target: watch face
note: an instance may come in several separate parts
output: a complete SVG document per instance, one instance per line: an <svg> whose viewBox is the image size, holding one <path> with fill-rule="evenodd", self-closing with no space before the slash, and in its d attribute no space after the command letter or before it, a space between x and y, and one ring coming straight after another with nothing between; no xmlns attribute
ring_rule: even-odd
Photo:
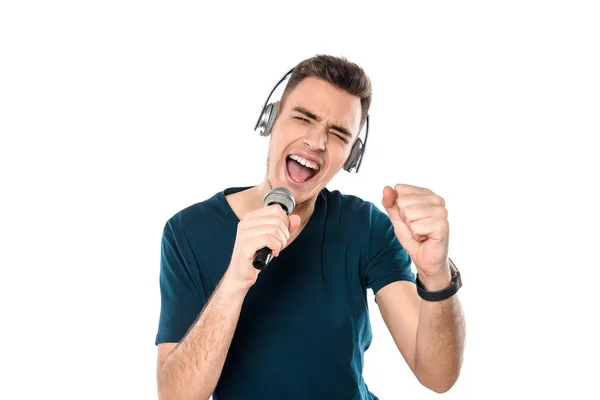
<svg viewBox="0 0 600 400"><path fill-rule="evenodd" d="M451 269L456 270L457 270L457 268L455 264L454 263L451 258L448 258L449 264L451 268Z"/></svg>
<svg viewBox="0 0 600 400"><path fill-rule="evenodd" d="M451 268L452 275L453 277L459 274L459 272L456 266L450 258L448 258L450 268Z"/></svg>
<svg viewBox="0 0 600 400"><path fill-rule="evenodd" d="M457 282L459 288L462 287L462 282L461 278L460 273L456 266L450 258L449 259L449 263L452 270L452 282L453 284Z"/></svg>

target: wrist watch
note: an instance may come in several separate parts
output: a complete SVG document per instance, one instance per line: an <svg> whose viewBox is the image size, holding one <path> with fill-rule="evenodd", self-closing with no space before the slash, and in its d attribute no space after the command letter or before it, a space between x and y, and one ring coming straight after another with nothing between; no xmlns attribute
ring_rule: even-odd
<svg viewBox="0 0 600 400"><path fill-rule="evenodd" d="M440 301L444 300L456 294L458 290L462 287L462 283L461 276L459 271L453 262L449 257L448 259L452 275L451 282L449 286L441 290L437 291L427 291L422 283L419 278L418 273L416 278L417 294L423 299L427 301L433 302Z"/></svg>

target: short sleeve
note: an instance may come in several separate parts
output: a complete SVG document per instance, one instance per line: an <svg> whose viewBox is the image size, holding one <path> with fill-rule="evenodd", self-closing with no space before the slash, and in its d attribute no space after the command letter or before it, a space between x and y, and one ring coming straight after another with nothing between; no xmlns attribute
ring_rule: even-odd
<svg viewBox="0 0 600 400"><path fill-rule="evenodd" d="M365 286L372 289L374 294L387 285L393 282L403 280L415 282L416 278L411 268L412 260L406 251L399 242L394 232L393 227L388 215L371 203L370 215L369 244L367 257L365 262L364 271Z"/></svg>
<svg viewBox="0 0 600 400"><path fill-rule="evenodd" d="M156 345L162 342L179 342L185 335L196 319L207 299L195 283L200 273L200 268L195 262L195 258L184 231L174 218L166 223L163 231L161 243L160 270L159 281L161 302L158 329L155 341Z"/></svg>

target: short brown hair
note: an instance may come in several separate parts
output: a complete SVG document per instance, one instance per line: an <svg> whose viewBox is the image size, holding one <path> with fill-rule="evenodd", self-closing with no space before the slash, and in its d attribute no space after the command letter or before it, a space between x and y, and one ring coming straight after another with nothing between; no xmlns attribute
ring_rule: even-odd
<svg viewBox="0 0 600 400"><path fill-rule="evenodd" d="M336 57L328 55L316 55L297 64L290 77L281 98L282 106L289 94L304 78L311 77L316 77L322 79L347 92L360 98L362 112L360 124L361 130L364 123L370 107L372 95L372 88L370 80L362 68L356 64L348 61L345 57Z"/></svg>

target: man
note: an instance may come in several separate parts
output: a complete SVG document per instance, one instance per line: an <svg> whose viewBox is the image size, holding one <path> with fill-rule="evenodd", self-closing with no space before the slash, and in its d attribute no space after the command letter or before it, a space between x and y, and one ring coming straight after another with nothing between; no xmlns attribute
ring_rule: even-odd
<svg viewBox="0 0 600 400"><path fill-rule="evenodd" d="M365 289L373 289L380 311L402 355L421 384L439 393L449 390L458 378L462 362L465 326L456 290L456 271L448 257L449 229L444 199L427 189L404 184L384 187L382 203L388 215L369 202L324 187L344 165L365 122L371 100L371 83L360 67L342 58L317 56L296 65L277 108L277 117L272 128L264 181L252 187L226 189L177 213L166 223L163 234L160 281L162 302L158 334L158 391L161 399L234 399L377 399L362 379L363 355L372 340ZM297 205L288 217L279 205L263 207L263 198L273 187L288 187ZM266 269L259 271L251 265L256 251L264 247L271 248L274 257ZM417 277L411 271L411 261L416 265ZM416 281L423 286L418 293Z"/></svg>

